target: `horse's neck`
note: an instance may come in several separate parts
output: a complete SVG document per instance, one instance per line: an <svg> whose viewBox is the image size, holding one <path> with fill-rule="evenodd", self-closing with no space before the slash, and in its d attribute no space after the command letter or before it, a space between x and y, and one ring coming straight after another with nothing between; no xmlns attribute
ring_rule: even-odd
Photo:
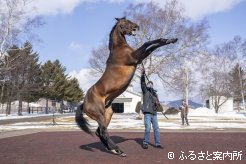
<svg viewBox="0 0 246 164"><path fill-rule="evenodd" d="M125 44L127 44L126 40L124 36L124 35L121 34L118 29L117 26L115 26L112 31L110 35L109 45L109 49L110 51L114 48L121 46Z"/></svg>

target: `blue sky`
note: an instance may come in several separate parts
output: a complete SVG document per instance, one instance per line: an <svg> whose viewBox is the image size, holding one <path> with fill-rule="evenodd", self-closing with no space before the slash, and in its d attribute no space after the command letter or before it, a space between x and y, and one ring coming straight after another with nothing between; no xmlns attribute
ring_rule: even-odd
<svg viewBox="0 0 246 164"><path fill-rule="evenodd" d="M115 17L122 17L124 12L129 4L148 1L150 0L95 0L49 0L51 1L36 0L38 12L43 18L46 24L35 31L42 43L36 44L34 46L34 50L38 52L42 62L49 60L59 59L63 66L67 67L67 72L78 78L83 89L86 90L96 80L94 79L88 80L88 69L89 67L88 60L91 54L92 48L97 48L108 35L115 22ZM246 0L209 0L203 1L199 0L178 0L183 3L186 10L185 15L191 18L194 22L203 18L207 19L210 26L209 30L208 30L210 45L211 46L232 40L235 35L239 35L246 40L246 23L245 19L246 13ZM165 0L151 0L160 4L165 3Z"/></svg>
<svg viewBox="0 0 246 164"><path fill-rule="evenodd" d="M46 24L35 31L42 42L34 46L35 51L39 52L41 61L43 61L59 59L67 69L67 72L78 71L83 68L89 68L88 61L92 49L98 47L102 41L106 38L115 22L114 17L121 17L128 6L132 1L125 1L121 0L120 2L109 2L105 1L87 2L81 2L68 13L62 13L62 8L58 9L57 13L43 13L42 17ZM202 15L200 18L204 17L208 20L210 27L209 32L211 45L217 44L231 40L235 35L239 35L246 39L246 23L245 19L246 11L246 1L243 1L229 9L216 13L210 13Z"/></svg>
<svg viewBox="0 0 246 164"><path fill-rule="evenodd" d="M82 68L86 68L89 67L88 62L91 52L92 48L97 48L107 36L115 22L114 17L122 17L124 11L129 3L110 3L101 2L97 3L88 3L82 4L75 8L73 12L68 14L53 15L43 16L43 20L45 21L45 25L38 29L38 36L43 42L35 46L35 50L39 52L40 58L42 61L59 59L66 68L68 72L75 70L78 71Z"/></svg>
<svg viewBox="0 0 246 164"><path fill-rule="evenodd" d="M210 36L211 45L219 44L227 41L232 40L235 35L238 35L245 39L246 39L246 23L245 19L246 13L246 1L243 1L243 2L239 4L232 9L227 11L214 14L206 16L206 18L208 21L210 25L209 31L208 32Z"/></svg>

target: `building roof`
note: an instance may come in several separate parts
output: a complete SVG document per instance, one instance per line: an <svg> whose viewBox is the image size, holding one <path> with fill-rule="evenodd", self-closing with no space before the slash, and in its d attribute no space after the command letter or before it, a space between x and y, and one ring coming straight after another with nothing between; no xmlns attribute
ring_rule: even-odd
<svg viewBox="0 0 246 164"><path fill-rule="evenodd" d="M139 97L142 97L141 93L137 92L133 90L132 86L130 86L126 89L128 90L126 90L118 97L126 97L125 94L127 93L132 94Z"/></svg>

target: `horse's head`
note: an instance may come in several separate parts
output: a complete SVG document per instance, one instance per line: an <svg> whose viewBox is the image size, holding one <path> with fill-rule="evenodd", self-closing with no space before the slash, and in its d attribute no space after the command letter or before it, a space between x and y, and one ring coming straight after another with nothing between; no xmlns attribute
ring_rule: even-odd
<svg viewBox="0 0 246 164"><path fill-rule="evenodd" d="M124 17L122 18L114 18L118 21L116 27L119 28L120 33L124 35L131 35L135 36L136 35L136 31L139 30L139 26L136 24L128 20Z"/></svg>

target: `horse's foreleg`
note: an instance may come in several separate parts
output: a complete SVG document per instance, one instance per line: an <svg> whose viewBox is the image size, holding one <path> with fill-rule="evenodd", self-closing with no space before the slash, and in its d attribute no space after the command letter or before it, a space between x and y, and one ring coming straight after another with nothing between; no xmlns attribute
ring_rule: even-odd
<svg viewBox="0 0 246 164"><path fill-rule="evenodd" d="M157 44L163 41L163 39L156 39L158 40L149 41L145 43L134 52L134 56L138 56L144 53L148 47L152 45Z"/></svg>
<svg viewBox="0 0 246 164"><path fill-rule="evenodd" d="M177 42L178 39L156 39L158 40L150 41L145 43L133 53L133 57L139 61L139 63L140 63L155 50L160 47L166 45Z"/></svg>
<svg viewBox="0 0 246 164"><path fill-rule="evenodd" d="M177 42L178 39L176 38L174 39L161 39L161 42L160 42L156 44L154 44L150 46L146 49L145 54L144 53L143 58L145 58L149 55L155 50L160 47L166 45Z"/></svg>

